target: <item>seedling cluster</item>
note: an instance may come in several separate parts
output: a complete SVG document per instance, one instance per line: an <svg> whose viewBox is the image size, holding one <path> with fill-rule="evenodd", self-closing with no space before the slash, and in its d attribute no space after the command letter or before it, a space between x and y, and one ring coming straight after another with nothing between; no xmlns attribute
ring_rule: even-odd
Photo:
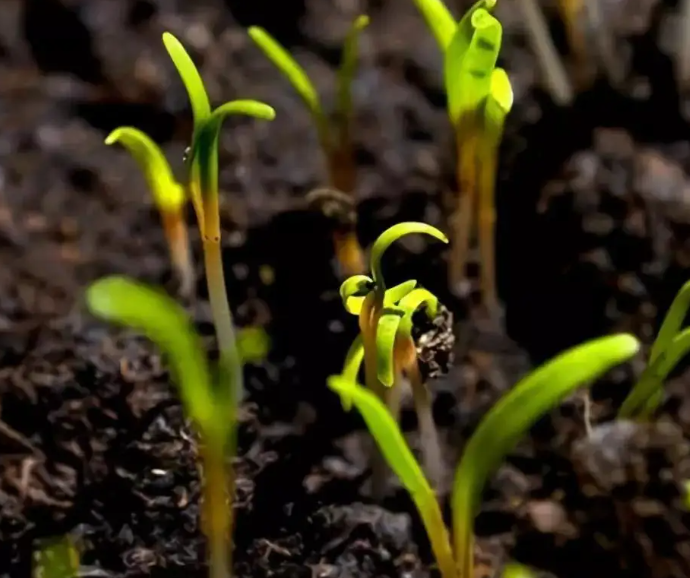
<svg viewBox="0 0 690 578"><path fill-rule="evenodd" d="M627 333L604 337L573 348L532 372L515 386L489 411L464 449L452 486L452 534L446 527L436 490L443 472L440 444L432 412L433 396L420 370L413 330L415 315L421 311L433 319L439 311L439 298L412 279L389 288L382 273L382 259L389 246L405 235L422 234L447 244L449 239L439 229L424 223L406 221L384 231L370 249L370 276L364 275L364 256L353 229L336 238L336 249L344 270L351 274L339 288L345 310L359 319L359 333L346 356L342 372L327 381L347 411L355 407L361 414L380 452L371 456L373 494L383 496L387 469L392 469L408 491L422 519L443 578L473 578L473 523L480 506L482 491L491 474L532 424L576 389L587 386L613 366L630 359L639 350L639 342ZM198 71L180 42L167 32L162 39L186 88L195 122L183 179L177 179L160 149L149 137L134 127L118 127L105 142L123 144L132 154L142 170L158 207L175 269L180 277L183 294L192 295L195 279L185 218L187 198L192 202L203 244L206 279L219 351L218 363L211 364L185 310L172 299L155 289L122 277L103 278L88 289L87 301L92 313L106 320L141 331L165 353L185 411L199 432L204 476L203 527L208 539L211 578L231 577L233 473L230 464L236 453L236 426L243 385L241 342L236 334L226 291L221 250L218 178L218 137L225 116L239 114L270 121L276 113L269 105L251 100L231 101L213 110ZM461 283L475 214L483 263L482 288L486 306L497 307L493 260L494 186L497 153L505 119L512 106L512 90L506 72L496 66L503 28L491 13L496 0L481 0L457 23L440 0L415 0L444 54L448 112L456 136L459 206L451 221L450 283ZM249 35L291 82L312 113L326 159L331 187L354 194L356 181L351 132L351 86L355 68L357 39L369 20L357 18L346 40L338 84L338 102L334 123L329 122L311 81L293 58L261 28L250 28ZM688 282L673 303L651 351L647 368L620 410L620 419L649 419L661 401L663 380L690 348L690 329L680 330L690 303L690 286ZM416 461L398 425L403 383L411 386L421 437L423 467ZM364 385L357 383L363 365Z"/></svg>

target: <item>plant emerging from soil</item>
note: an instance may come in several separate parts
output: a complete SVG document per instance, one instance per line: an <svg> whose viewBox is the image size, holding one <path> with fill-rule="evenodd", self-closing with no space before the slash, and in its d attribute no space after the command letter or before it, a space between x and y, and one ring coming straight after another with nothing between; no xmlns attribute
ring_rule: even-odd
<svg viewBox="0 0 690 578"><path fill-rule="evenodd" d="M348 375L332 376L328 382L329 386L349 403L354 403L388 463L408 491L421 517L443 578L472 578L474 574L474 551L473 522L478 510L483 489L488 479L506 455L537 420L578 388L589 384L612 367L631 358L639 349L639 341L626 333L596 339L568 350L535 370L524 378L487 413L466 446L461 460L456 470L451 498L452 518L452 541L443 519L441 508L432 488L406 442L395 418L377 395L357 383Z"/></svg>
<svg viewBox="0 0 690 578"><path fill-rule="evenodd" d="M357 46L361 31L370 23L367 15L361 15L353 23L344 43L342 58L338 73L335 111L331 119L325 112L323 105L314 85L303 68L290 53L262 28L254 26L248 29L249 36L288 80L292 85L309 110L318 133L319 142L326 159L330 184L335 190L343 192L354 197L356 184L356 171L352 139L352 122L353 110L352 85L357 63ZM349 223L337 228L334 234L334 245L337 258L345 275L361 274L365 269L363 252L356 236L356 223Z"/></svg>
<svg viewBox="0 0 690 578"><path fill-rule="evenodd" d="M106 139L106 144L120 143L128 149L140 167L145 177L157 208L160 214L173 265L180 279L181 294L189 297L194 290L195 276L189 244L189 238L185 218L186 194L184 188L176 179L167 160L160 148L148 135L133 127L121 127L114 130Z"/></svg>
<svg viewBox="0 0 690 578"><path fill-rule="evenodd" d="M345 364L346 372L354 381L364 360L365 382L370 391L378 397L391 414L397 419L399 408L400 389L398 385L403 373L410 379L414 393L416 408L420 421L420 428L429 443L427 454L430 468L435 473L440 469L440 451L432 415L431 398L427 391L418 367L415 344L412 338L412 316L421 307L425 307L429 315L435 316L439 300L427 290L416 288L417 280L411 280L387 289L382 272L382 259L385 252L395 241L406 235L418 233L429 235L443 242L449 241L443 233L431 225L414 222L407 222L392 226L378 237L371 250L371 277L364 275L356 275L349 278L341 285L340 291L344 306L349 313L358 316L360 333L349 350ZM378 455L372 457L372 493L379 498L383 494L386 468L384 463ZM347 409L350 404L345 395L342 401Z"/></svg>
<svg viewBox="0 0 690 578"><path fill-rule="evenodd" d="M621 419L629 419L644 420L649 419L659 406L663 397L663 383L684 356L690 352L690 327L682 329L683 323L690 307L690 280L681 288L674 299L664 319L658 334L652 346L645 369L620 408L618 416Z"/></svg>
<svg viewBox="0 0 690 578"><path fill-rule="evenodd" d="M226 116L240 114L271 121L276 113L269 105L252 100L239 100L228 102L212 110L208 96L198 70L180 42L171 33L164 33L163 40L166 48L182 79L189 96L194 118L194 130L187 160L189 172L188 190L195 210L203 243L207 286L220 353L225 359L225 366L231 368L239 367L237 345L231 311L228 303L222 262L218 178L218 142L221 125ZM157 146L141 132L127 126L113 132L105 142L109 143L120 141L131 150L141 165L159 201L164 222L173 236L169 241L175 254L181 253L182 236L186 237L183 212L184 195L172 176L169 166ZM231 378L237 386L241 381L241 375L235 374ZM186 275L191 275L191 264L185 264Z"/></svg>
<svg viewBox="0 0 690 578"><path fill-rule="evenodd" d="M232 529L231 501L234 495L234 476L230 464L236 453L236 429L239 394L243 385L232 377L243 374L240 360L221 356L217 368L212 369L202 347L201 341L186 313L173 299L154 289L123 277L107 277L96 282L88 288L86 297L90 311L104 320L141 331L165 353L171 366L173 378L178 387L184 410L195 426L202 440L201 455L204 476L203 497L203 527L208 540L211 578L229 578L231 567ZM229 368L228 363L237 364Z"/></svg>
<svg viewBox="0 0 690 578"><path fill-rule="evenodd" d="M218 140L222 123L226 116L240 114L271 121L275 116L273 108L263 103L252 100L239 100L228 102L212 110L209 98L198 70L180 42L172 34L164 33L163 41L188 93L194 117L194 130L188 160L190 175L190 192L203 241L206 276L210 303L221 357L225 358L223 365L235 371L230 377L236 385L233 389L236 393L242 390L238 387L242 379L232 315L228 302L223 269L221 239L218 179Z"/></svg>
<svg viewBox="0 0 690 578"><path fill-rule="evenodd" d="M502 40L502 25L491 13L496 0L479 0L457 23L441 0L415 0L444 55L444 75L450 120L454 130L457 156L456 171L458 198L456 209L451 217L452 249L449 264L450 286L457 291L465 278L470 241L476 229L481 257L481 285L483 302L492 314L498 310L495 275L495 185L498 150L502 136L505 119L513 104L512 88L505 70L496 66Z"/></svg>

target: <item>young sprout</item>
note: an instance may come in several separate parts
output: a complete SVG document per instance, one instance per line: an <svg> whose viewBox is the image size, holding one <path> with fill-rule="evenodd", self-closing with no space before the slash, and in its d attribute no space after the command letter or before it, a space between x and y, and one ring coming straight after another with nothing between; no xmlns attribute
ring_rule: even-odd
<svg viewBox="0 0 690 578"><path fill-rule="evenodd" d="M647 420L658 409L663 397L663 383L682 358L690 352L690 327L681 329L686 316L690 307L690 280L681 288L674 299L665 317L658 334L652 346L647 364L644 370L620 408L618 415L619 419Z"/></svg>
<svg viewBox="0 0 690 578"><path fill-rule="evenodd" d="M96 282L87 289L86 299L91 312L104 320L141 331L165 353L171 366L172 377L178 388L184 410L197 429L202 441L201 454L205 481L203 489L203 510L204 528L209 546L210 578L229 578L231 573L231 545L232 519L228 502L234 497L234 478L230 463L236 452L236 425L239 395L242 385L234 381L233 375L242 375L241 361L220 357L218 370L213 371L210 367L199 337L184 310L169 297L154 289L123 277L107 277ZM236 363L238 367L227 367L228 362Z"/></svg>
<svg viewBox="0 0 690 578"><path fill-rule="evenodd" d="M539 63L545 83L553 101L560 106L569 106L574 98L574 89L564 65L552 40L547 23L537 0L518 0L524 18L528 33L529 40L533 51Z"/></svg>
<svg viewBox="0 0 690 578"><path fill-rule="evenodd" d="M326 158L330 187L354 196L356 184L356 171L352 139L352 119L353 115L352 84L356 69L358 40L362 31L369 23L369 16L361 15L353 23L345 39L341 61L337 79L335 111L331 120L327 115L314 85L303 68L272 36L262 28L255 26L248 28L249 35L258 46L287 79L307 106L316 127L321 148ZM343 271L347 276L361 273L365 270L363 253L356 236L355 226L350 225L334 232L334 244L336 255Z"/></svg>
<svg viewBox="0 0 690 578"><path fill-rule="evenodd" d="M371 250L371 276L357 275L350 277L341 285L340 292L345 309L350 313L358 316L360 334L351 347L346 359L345 373L355 378L363 359L366 385L380 399L397 419L399 408L399 388L392 386L396 383L393 356L391 349L398 333L398 326L414 304L414 297L405 302L401 301L414 290L417 283L414 279L387 289L382 272L382 257L391 244L405 235L417 233L427 234L447 244L447 237L433 226L416 222L407 222L392 226L379 236ZM373 494L380 497L384 493L386 468L379 456L372 456L372 482ZM397 371L412 371L412 366L398 362ZM346 396L342 401L347 408L348 402ZM408 328L406 319L402 329ZM422 411L422 419L429 420Z"/></svg>
<svg viewBox="0 0 690 578"><path fill-rule="evenodd" d="M480 506L482 491L489 478L507 454L535 422L578 388L587 385L615 365L627 360L639 350L639 343L634 337L626 334L619 334L593 340L569 350L541 366L523 379L488 412L467 444L461 461L456 470L451 499L453 530L452 543L444 522L440 506L431 487L405 441L396 421L378 397L346 376L332 376L328 382L329 387L355 405L384 456L410 495L419 513L429 538L442 578L472 578L474 574L474 550L473 523Z"/></svg>
<svg viewBox="0 0 690 578"><path fill-rule="evenodd" d="M74 540L70 535L42 540L39 547L33 556L33 565L32 578L77 578L80 574L80 553Z"/></svg>
<svg viewBox="0 0 690 578"><path fill-rule="evenodd" d="M505 70L496 67L502 39L501 23L489 13L495 4L495 0L479 0L457 24L441 0L415 0L437 40L444 55L444 73L450 119L455 132L457 153L456 171L459 197L455 212L451 217L453 241L449 267L450 284L453 289L460 288L465 277L470 239L477 229L482 265L482 295L484 305L494 314L498 308L495 278L494 236L495 216L494 186L498 150L505 120L512 106L513 92Z"/></svg>
<svg viewBox="0 0 690 578"><path fill-rule="evenodd" d="M161 218L173 265L180 279L182 296L190 297L194 290L195 278L184 211L186 203L185 189L175 178L169 164L160 148L151 138L141 131L132 127L120 127L111 132L104 142L108 145L119 143L126 147L135 159L144 175Z"/></svg>
<svg viewBox="0 0 690 578"><path fill-rule="evenodd" d="M415 288L412 281L387 290L384 300L385 305L378 321L375 340L376 350L376 369L378 381L384 386L393 389L385 392L389 396L398 390L403 376L408 379L412 390L416 413L418 418L424 464L424 468L434 488L438 488L443 472L443 466L440 443L433 417L433 398L424 380L419 364L416 345L412 334L414 313L423 309L431 320L436 317L438 309L438 298L430 292L421 288ZM343 375L353 381L357 380L358 373L365 356L363 339L360 334L354 341L346 357L343 371ZM392 407L389 401L389 410L393 416L397 418L397 407ZM343 397L344 408L349 411L350 403Z"/></svg>
<svg viewBox="0 0 690 578"><path fill-rule="evenodd" d="M228 302L223 270L219 202L218 175L218 161L219 135L222 123L226 116L240 114L271 121L275 116L275 110L266 104L251 100L239 100L228 102L212 110L208 96L198 70L180 42L171 33L164 33L163 42L186 88L192 108L194 123L192 142L188 159L190 178L189 188L203 241L206 276L210 303L221 356L225 358L225 365L236 370L232 378L237 385L241 382L236 339L231 311Z"/></svg>

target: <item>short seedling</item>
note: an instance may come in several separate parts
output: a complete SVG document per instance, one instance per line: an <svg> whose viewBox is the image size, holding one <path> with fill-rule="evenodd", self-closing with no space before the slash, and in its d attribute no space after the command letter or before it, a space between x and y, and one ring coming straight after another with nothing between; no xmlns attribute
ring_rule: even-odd
<svg viewBox="0 0 690 578"><path fill-rule="evenodd" d="M685 283L676 296L669 309L651 349L647 365L638 380L620 408L618 416L621 419L646 420L650 418L658 408L663 398L663 383L671 372L677 365L690 351L690 327L682 329L683 323L690 307L690 281Z"/></svg>
<svg viewBox="0 0 690 578"><path fill-rule="evenodd" d="M391 244L405 235L416 233L427 234L443 242L447 242L445 235L435 227L422 223L408 222L392 226L379 236L371 250L371 277L360 275L350 277L342 285L340 291L347 312L358 316L360 334L351 347L346 360L346 371L355 379L362 361L364 361L366 385L386 406L396 419L399 411L399 387L393 387L402 372L406 373L416 390L415 397L423 434L431 441L437 437L431 414L431 400L422 381L417 364L415 346L412 340L412 316L419 307L426 304L430 313L435 313L437 299L427 291L415 289L417 280L410 280L387 290L382 272L382 257ZM372 457L372 493L378 498L384 493L386 469L385 464L377 455ZM431 469L437 472L441 465L430 463ZM428 456L435 452L430 446ZM429 461L441 461L439 456Z"/></svg>
<svg viewBox="0 0 690 578"><path fill-rule="evenodd" d="M410 495L421 517L429 538L442 578L472 578L474 574L474 548L473 523L480 506L482 491L488 479L500 464L505 456L536 421L579 387L587 385L613 366L631 358L639 349L639 342L630 335L620 334L594 340L569 350L534 371L522 380L495 405L484 418L468 443L456 472L451 499L453 530L452 542L444 522L441 508L431 487L406 442L396 420L377 396L367 389L357 384L348 376L334 376L329 379L329 386L348 403L354 403L388 463L395 472Z"/></svg>
<svg viewBox="0 0 690 578"><path fill-rule="evenodd" d="M257 45L290 82L309 110L318 133L319 142L327 163L330 187L354 196L356 184L356 171L352 139L352 122L353 110L352 85L357 63L357 47L360 34L369 22L368 16L362 15L355 20L345 40L337 83L337 102L332 120L328 118L315 87L305 71L289 52L263 29L259 27L250 27L248 33ZM365 267L363 253L358 241L354 227L351 226L345 230L336 230L334 234L334 243L336 255L344 274L351 275L362 273Z"/></svg>
<svg viewBox="0 0 690 578"><path fill-rule="evenodd" d="M408 379L411 387L419 426L424 469L434 488L438 488L443 474L443 465L439 439L433 416L433 397L425 382L420 369L416 345L412 335L413 325L413 318L416 312L423 309L432 320L438 313L438 298L425 289L415 287L415 280L387 290L384 300L384 306L376 328L377 379L384 386L392 389L391 393L397 392L400 388L403 377ZM349 350L344 367L343 374L356 381L364 356L364 341L359 335ZM397 408L392 408L389 402L389 411L395 416Z"/></svg>
<svg viewBox="0 0 690 578"><path fill-rule="evenodd" d="M164 230L171 256L171 260L179 276L182 295L188 297L194 292L195 276L189 244L189 240L185 217L186 196L184 188L176 179L169 164L160 148L151 138L141 131L132 127L121 127L110 133L105 142L109 145L119 142L127 148L141 168L161 217Z"/></svg>
<svg viewBox="0 0 690 578"><path fill-rule="evenodd" d="M202 442L201 454L205 481L203 491L203 527L209 542L210 578L229 578L231 573L231 538L232 528L231 501L234 495L234 478L230 463L236 453L236 427L239 397L243 384L234 380L233 375L243 376L239 358L232 360L221 356L218 369L211 369L200 340L184 310L170 298L161 292L123 277L110 277L98 281L89 287L87 294L88 306L93 313L104 320L141 331L162 350L167 357L186 414L194 423ZM227 367L228 362L236 363L237 367Z"/></svg>
<svg viewBox="0 0 690 578"><path fill-rule="evenodd" d="M208 96L198 70L180 42L171 34L165 33L162 40L187 90L193 112L194 124L192 143L187 161L190 174L189 188L203 241L207 286L220 353L225 359L225 367L239 368L237 345L232 316L227 297L222 258L218 179L218 140L222 123L226 116L240 114L271 121L276 113L269 105L251 100L240 100L228 102L212 111ZM232 377L235 383L240 383L242 375L236 374Z"/></svg>
<svg viewBox="0 0 690 578"><path fill-rule="evenodd" d="M450 287L458 291L465 278L470 240L477 229L481 259L481 282L483 303L493 315L498 311L495 276L495 184L498 152L506 116L512 107L513 99L512 89L506 72L496 66L502 39L501 23L490 12L496 0L479 0L457 24L441 0L415 0L444 54L444 73L449 115L455 134L457 152L456 173L459 196L456 209L451 218L452 236L452 250L449 265Z"/></svg>

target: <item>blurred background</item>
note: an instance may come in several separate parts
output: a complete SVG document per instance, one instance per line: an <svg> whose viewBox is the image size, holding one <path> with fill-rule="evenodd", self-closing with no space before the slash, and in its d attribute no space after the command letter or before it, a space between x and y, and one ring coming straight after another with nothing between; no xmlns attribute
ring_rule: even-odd
<svg viewBox="0 0 690 578"><path fill-rule="evenodd" d="M359 43L359 65L354 86L359 238L366 248L386 227L403 220L425 221L446 231L454 173L452 135L447 116L440 51L411 0L0 0L0 416L11 428L0 436L7 452L25 457L6 463L0 538L14 576L29 563L25 553L36 536L63 532L87 523L98 564L122 573L124 555L135 556L129 576L163 563L179 570L200 556L196 509L186 508L183 522L194 525L156 551L156 542L182 522L171 513L165 523L107 517L119 509L114 497L138 511L108 460L130 472L156 459L168 463L175 452L153 456L140 439L163 410L177 412L170 419L181 428L179 408L171 410L159 361L142 342L113 337L82 314L82 288L102 275L122 273L176 290L160 220L141 174L128 152L102 143L110 131L122 125L136 126L158 141L179 176L193 126L186 93L161 41L162 32L170 31L185 45L200 71L213 104L248 97L273 105L278 115L272 123L234 117L225 123L221 138L220 175L227 283L239 324L265 326L273 343L269 363L249 371L252 420L304 420L304 401L324 415L339 406L324 386L324 377L338 369L357 325L342 312L328 222L306 208L305 194L324 183L327 172L313 125L297 94L246 35L247 26L262 25L298 58L331 108L343 39L353 20L364 12L372 18ZM510 384L523 369L585 339L624 329L650 341L659 317L690 273L690 136L681 60L688 28L679 2L655 0L597 0L602 21L580 21L585 39L596 38L604 24L615 49L612 67L589 56L594 73L585 82L560 3L539 3L551 39L575 87L570 102L557 104L544 80L521 0L500 0L495 13L505 27L500 63L510 74L516 101L506 125L497 179L497 257L499 290L506 309L505 331L471 362L482 370L498 364L505 375L495 381ZM391 279L418 278L453 310L463 335L477 336L473 299L459 301L447 291L443 247L412 238L390 252ZM263 450L288 455L272 476L286 475L284 492L299 486L345 423L338 416L317 429L304 453L263 441ZM56 457L26 511L21 503L27 451ZM249 550L265 527L259 520L284 508L284 501L271 493L244 522ZM213 333L204 298L190 305L203 334ZM197 264L202 260L192 212L188 213ZM196 479L193 456L185 454L185 479ZM155 496L155 474L147 474L143 483ZM271 461L265 455L248 469L255 473ZM243 441L251 448L257 434L250 426ZM451 7L459 16L470 4L457 1ZM96 505L105 491L112 493L107 505ZM477 277L477 256L473 254L470 277ZM199 293L205 294L199 269Z"/></svg>

